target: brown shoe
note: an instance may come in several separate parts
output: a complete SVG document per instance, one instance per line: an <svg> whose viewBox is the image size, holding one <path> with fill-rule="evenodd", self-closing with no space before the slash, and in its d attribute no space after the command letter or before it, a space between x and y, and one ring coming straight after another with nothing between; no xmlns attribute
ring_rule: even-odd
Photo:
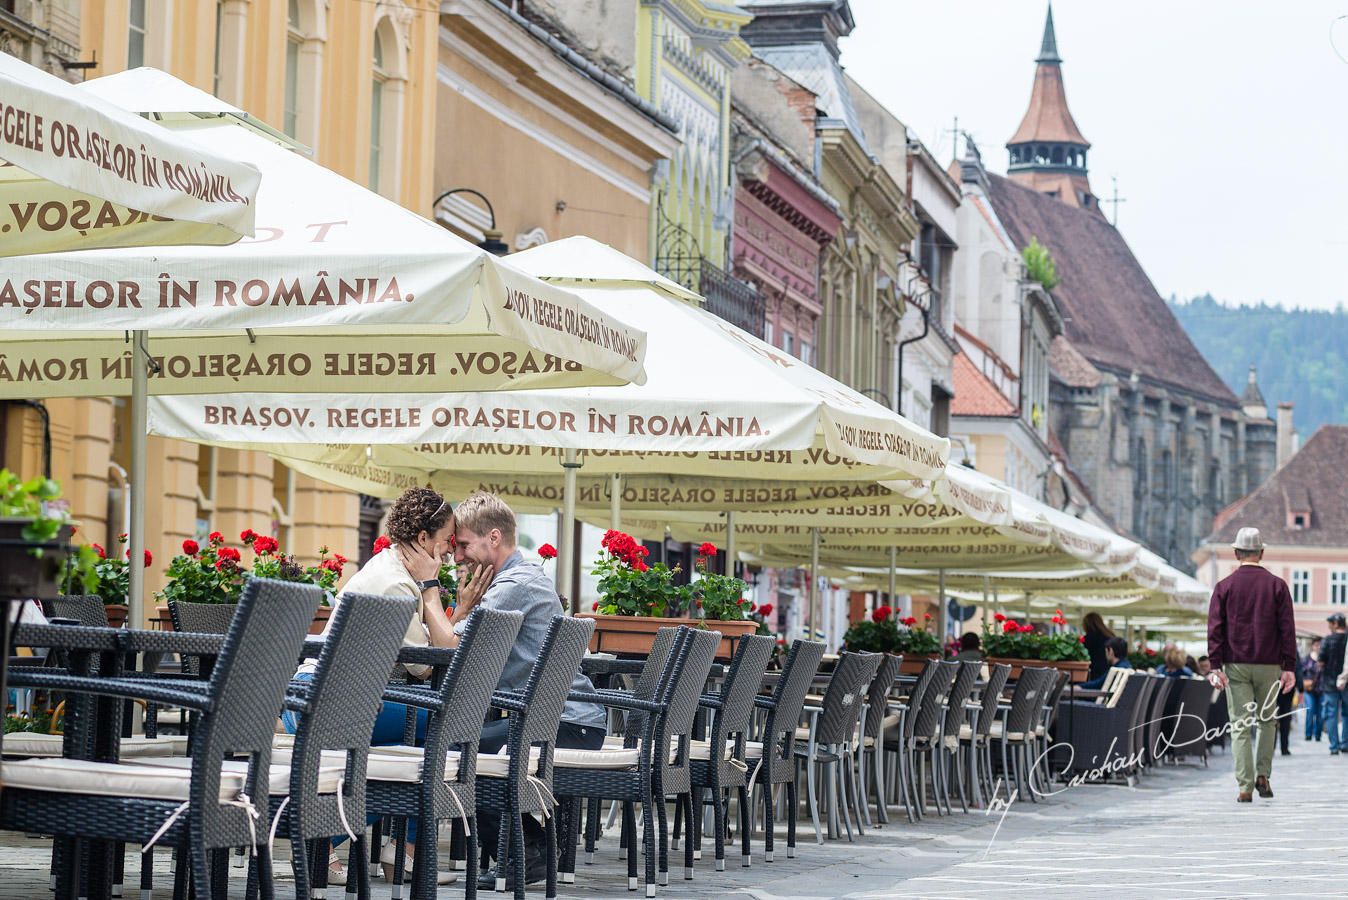
<svg viewBox="0 0 1348 900"><path fill-rule="evenodd" d="M1256 779L1255 786L1256 790L1262 798L1271 798L1274 796L1270 786L1266 777L1261 776Z"/></svg>
<svg viewBox="0 0 1348 900"><path fill-rule="evenodd" d="M1240 793L1237 798L1237 802L1244 803L1248 803L1252 802L1252 795L1249 793Z"/></svg>

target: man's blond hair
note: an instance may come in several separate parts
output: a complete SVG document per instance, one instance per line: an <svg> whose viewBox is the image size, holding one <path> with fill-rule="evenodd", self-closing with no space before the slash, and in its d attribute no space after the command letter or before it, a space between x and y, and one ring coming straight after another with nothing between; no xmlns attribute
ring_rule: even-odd
<svg viewBox="0 0 1348 900"><path fill-rule="evenodd" d="M517 524L515 514L497 495L483 491L477 491L465 498L454 510L456 524L480 536L486 536L493 529L500 531L504 543L510 546L515 546L517 541Z"/></svg>

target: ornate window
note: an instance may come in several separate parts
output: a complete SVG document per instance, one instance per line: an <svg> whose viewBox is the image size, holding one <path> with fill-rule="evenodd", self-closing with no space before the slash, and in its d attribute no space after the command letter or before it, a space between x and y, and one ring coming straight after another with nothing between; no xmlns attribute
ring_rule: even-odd
<svg viewBox="0 0 1348 900"><path fill-rule="evenodd" d="M1304 605L1310 603L1310 570L1296 569L1291 571L1291 594L1293 603L1297 605Z"/></svg>
<svg viewBox="0 0 1348 900"><path fill-rule="evenodd" d="M371 91L368 188L384 196L396 199L399 191L400 155L399 144L402 126L404 89L407 77L407 62L402 40L390 15L384 15L376 21L373 37Z"/></svg>
<svg viewBox="0 0 1348 900"><path fill-rule="evenodd" d="M299 116L299 98L300 58L303 41L298 0L289 0L287 11L287 35L285 61L285 76L283 114L283 131L292 138L297 136Z"/></svg>
<svg viewBox="0 0 1348 900"><path fill-rule="evenodd" d="M1330 604L1335 605L1348 605L1348 571L1341 571L1330 572Z"/></svg>

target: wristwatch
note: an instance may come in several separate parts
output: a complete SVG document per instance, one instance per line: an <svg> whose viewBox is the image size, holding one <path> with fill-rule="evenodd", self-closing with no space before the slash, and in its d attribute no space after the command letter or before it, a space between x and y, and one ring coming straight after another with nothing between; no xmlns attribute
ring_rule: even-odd
<svg viewBox="0 0 1348 900"><path fill-rule="evenodd" d="M439 579L428 579L426 580L416 582L422 591L434 587L438 588L440 585Z"/></svg>

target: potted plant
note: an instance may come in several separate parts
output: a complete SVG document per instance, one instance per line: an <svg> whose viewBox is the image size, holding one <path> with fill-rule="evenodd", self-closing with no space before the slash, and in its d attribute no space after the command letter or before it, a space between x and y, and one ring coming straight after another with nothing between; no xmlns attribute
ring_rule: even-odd
<svg viewBox="0 0 1348 900"><path fill-rule="evenodd" d="M994 616L995 627L985 622L982 647L988 661L1012 665L1011 678L1018 677L1022 667L1046 664L1069 672L1073 682L1085 682L1089 669L1089 656L1084 644L1084 636L1074 632L1040 633L1033 625L1016 623L999 613ZM1054 625L1063 626L1068 623L1059 609L1051 620Z"/></svg>
<svg viewBox="0 0 1348 900"><path fill-rule="evenodd" d="M1139 642L1137 649L1129 653L1128 658L1134 669L1143 672L1157 668L1163 661L1159 653L1155 650L1146 647L1145 643Z"/></svg>
<svg viewBox="0 0 1348 900"><path fill-rule="evenodd" d="M52 507L51 501L58 499L61 491L59 483L42 476L25 481L7 469L0 469L0 598L52 598L62 594L63 576L68 573L66 561L71 552L70 539L74 532L74 524L65 510Z"/></svg>
<svg viewBox="0 0 1348 900"><path fill-rule="evenodd" d="M255 556L250 574L255 577L302 583L317 584L324 592L324 597L316 611L310 630L311 635L321 633L326 626L332 610L330 602L347 560L338 553L329 558L329 549L325 545L319 548L320 559L318 565L304 567L299 564L292 553L288 554L281 550L276 539L246 529L240 536L244 544L251 547Z"/></svg>
<svg viewBox="0 0 1348 900"><path fill-rule="evenodd" d="M645 562L649 551L628 535L609 529L601 541L601 548L595 567L601 599L593 604L593 613L581 615L597 620L590 647L591 651L630 654L648 653L659 627L686 624L687 620L667 617L666 612L678 612L692 595L688 586L674 584L672 579L682 571L677 567L671 569L662 563L652 565Z"/></svg>
<svg viewBox="0 0 1348 900"><path fill-rule="evenodd" d="M759 632L762 622L749 616L754 612L754 605L743 595L748 587L747 583L734 575L717 573L709 570L709 564L718 551L713 544L705 542L700 545L694 566L700 577L692 586L693 603L701 617L698 627L719 631L723 637L717 651L717 659L730 659L733 655L736 641L740 636ZM768 633L764 624L762 631Z"/></svg>
<svg viewBox="0 0 1348 900"><path fill-rule="evenodd" d="M870 619L853 623L843 637L848 650L863 652L878 652L904 655L901 671L907 674L919 673L927 659L937 658L942 650L938 638L927 629L931 615L925 615L921 628L916 617L899 618L889 606L883 605L875 610Z"/></svg>
<svg viewBox="0 0 1348 900"><path fill-rule="evenodd" d="M120 555L115 552L109 555L100 544L94 543L80 547L81 554L71 556L68 563L68 579L79 578L86 593L98 595L103 602L110 626L116 628L123 627L127 617L127 600L129 591L130 549L125 549ZM146 569L152 564L153 558L150 550L145 550L142 564ZM119 545L127 543L128 536L124 533L118 536Z"/></svg>

